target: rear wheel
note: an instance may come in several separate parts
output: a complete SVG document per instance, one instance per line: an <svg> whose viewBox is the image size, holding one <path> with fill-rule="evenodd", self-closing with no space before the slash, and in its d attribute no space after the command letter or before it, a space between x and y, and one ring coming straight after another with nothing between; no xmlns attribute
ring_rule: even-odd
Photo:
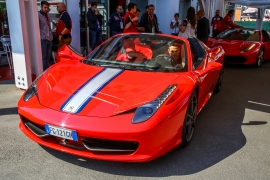
<svg viewBox="0 0 270 180"><path fill-rule="evenodd" d="M192 139L194 132L196 120L197 114L197 105L198 107L197 99L197 95L196 91L194 91L191 96L188 107L186 113L186 114L183 126L182 135L182 142L181 146L185 147L188 146Z"/></svg>
<svg viewBox="0 0 270 180"><path fill-rule="evenodd" d="M262 63L263 59L264 50L261 48L258 54L256 62L255 67L260 67Z"/></svg>

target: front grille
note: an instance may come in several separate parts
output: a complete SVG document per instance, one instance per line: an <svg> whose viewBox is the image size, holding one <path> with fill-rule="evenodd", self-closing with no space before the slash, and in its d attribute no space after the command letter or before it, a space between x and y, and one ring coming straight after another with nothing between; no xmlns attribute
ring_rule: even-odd
<svg viewBox="0 0 270 180"><path fill-rule="evenodd" d="M246 62L246 58L242 56L226 56L225 58L225 62L228 63L245 63Z"/></svg>
<svg viewBox="0 0 270 180"><path fill-rule="evenodd" d="M44 127L32 122L25 117L21 116L22 121L27 128L37 136L42 138L42 140L47 142L59 144L74 149L86 151L90 151L94 153L99 153L104 154L108 153L117 154L130 154L134 152L138 149L139 143L134 141L129 141L109 140L92 138L84 137L79 136L79 141L74 141L68 140L58 137L47 134Z"/></svg>
<svg viewBox="0 0 270 180"><path fill-rule="evenodd" d="M91 150L89 151L104 152L127 152L131 153L136 151L140 143L132 141L127 141L109 140L100 139L88 138L84 138L82 141L82 142L86 149Z"/></svg>
<svg viewBox="0 0 270 180"><path fill-rule="evenodd" d="M22 119L22 120L26 127L37 136L39 137L43 137L48 136L48 135L45 130L45 128L41 126L29 121L26 117L22 116L21 115Z"/></svg>

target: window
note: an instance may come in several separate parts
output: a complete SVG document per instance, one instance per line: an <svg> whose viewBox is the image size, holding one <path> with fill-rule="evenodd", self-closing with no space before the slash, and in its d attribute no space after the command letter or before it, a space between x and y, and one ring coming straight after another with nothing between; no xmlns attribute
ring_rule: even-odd
<svg viewBox="0 0 270 180"><path fill-rule="evenodd" d="M190 44L191 51L193 56L192 59L193 65L193 69L197 69L203 62L206 56L206 52L204 48L202 46L198 40L199 39L194 38L190 38L192 37L188 38L188 40Z"/></svg>
<svg viewBox="0 0 270 180"><path fill-rule="evenodd" d="M184 41L177 39L169 37L149 34L135 34L131 35L122 35L116 36L110 39L99 47L97 51L92 53L89 57L88 60L95 62L94 64L107 67L112 66L115 68L126 68L135 70L148 71L164 72L187 71L188 64L186 54L186 47Z"/></svg>
<svg viewBox="0 0 270 180"><path fill-rule="evenodd" d="M258 31L247 29L234 29L232 30L228 30L218 35L217 38L222 39L235 40L252 41L260 41L260 37L261 37L260 31Z"/></svg>

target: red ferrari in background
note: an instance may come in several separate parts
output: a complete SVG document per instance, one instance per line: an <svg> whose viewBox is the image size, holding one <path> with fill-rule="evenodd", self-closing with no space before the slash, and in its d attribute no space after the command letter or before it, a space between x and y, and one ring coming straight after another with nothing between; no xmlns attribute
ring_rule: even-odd
<svg viewBox="0 0 270 180"><path fill-rule="evenodd" d="M208 42L206 43L209 47L222 46L225 52L225 63L238 64L254 65L257 67L261 66L263 60L270 60L270 33L264 30L258 30L243 28L239 28L235 29L230 29L218 35L217 38L210 38Z"/></svg>
<svg viewBox="0 0 270 180"><path fill-rule="evenodd" d="M197 114L199 113L214 92L220 91L223 75L223 64L224 52L221 47L209 48L195 38L183 39L179 37L168 35L140 34L121 34L110 38L94 50L87 57L83 57L70 46L64 46L58 54L58 58L60 62L51 67L34 81L18 102L18 110L20 118L19 126L23 133L31 139L41 145L57 150L80 156L97 159L117 161L149 161L162 155L179 145L187 146L193 137Z"/></svg>

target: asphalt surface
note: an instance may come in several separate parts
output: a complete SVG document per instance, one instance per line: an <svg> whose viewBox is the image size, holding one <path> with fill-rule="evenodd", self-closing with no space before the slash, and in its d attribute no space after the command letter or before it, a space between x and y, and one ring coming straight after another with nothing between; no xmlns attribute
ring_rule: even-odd
<svg viewBox="0 0 270 180"><path fill-rule="evenodd" d="M257 68L242 66L226 66L222 90L219 94L214 94L199 115L197 119L197 124L193 141L187 148L177 148L158 159L147 163L125 163L101 161L83 158L63 153L40 146L26 137L18 128L19 119L16 106L17 102L24 91L16 89L13 81L4 81L0 82L0 179L28 179L99 179L188 179L186 180L195 179L251 179L270 180L270 61L263 64L261 68Z"/></svg>

